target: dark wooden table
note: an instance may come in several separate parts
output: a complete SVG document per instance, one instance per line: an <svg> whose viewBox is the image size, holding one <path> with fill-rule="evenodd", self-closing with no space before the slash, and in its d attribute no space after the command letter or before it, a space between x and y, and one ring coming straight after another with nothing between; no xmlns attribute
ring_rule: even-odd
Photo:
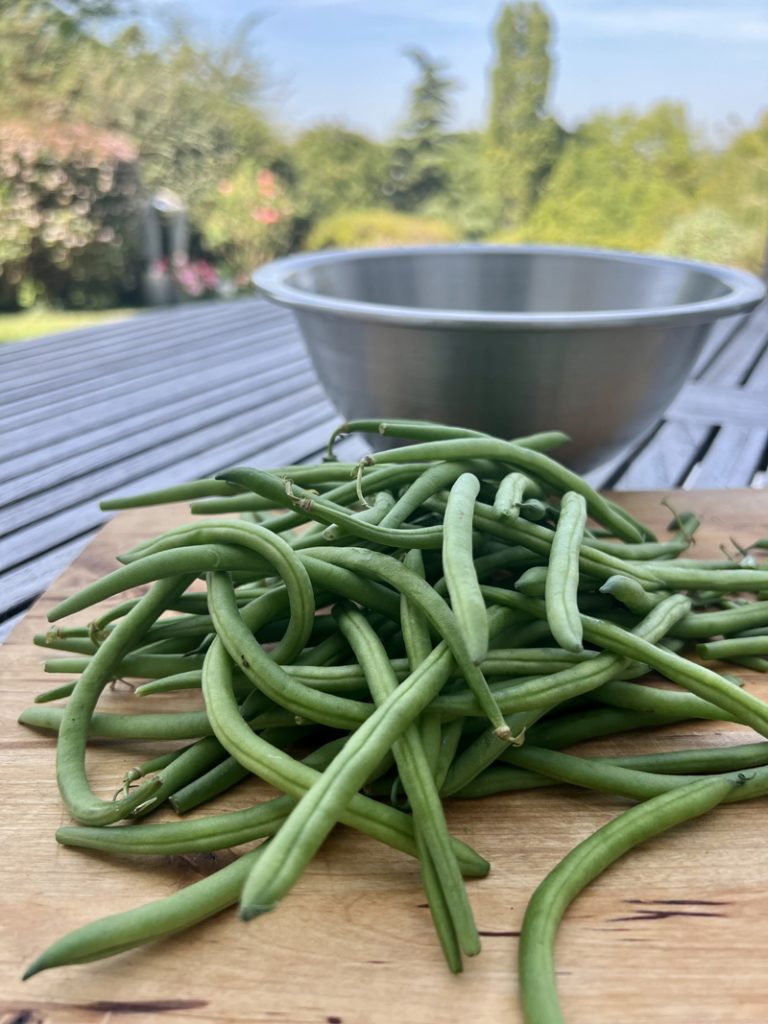
<svg viewBox="0 0 768 1024"><path fill-rule="evenodd" d="M107 517L97 504L106 495L151 489L213 473L238 461L278 465L316 458L340 417L322 392L290 314L255 298L228 303L203 303L138 315L128 321L0 347L0 639L7 634L29 605L74 558ZM749 317L722 322L702 353L691 379L663 419L626 451L589 476L593 485L620 490L765 486L768 475L768 306L766 302ZM359 439L348 439L345 454L352 459L365 449Z"/></svg>

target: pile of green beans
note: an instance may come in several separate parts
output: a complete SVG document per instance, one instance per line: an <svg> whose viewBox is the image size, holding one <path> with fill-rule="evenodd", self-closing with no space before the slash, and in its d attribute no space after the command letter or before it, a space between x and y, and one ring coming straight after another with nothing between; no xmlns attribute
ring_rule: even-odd
<svg viewBox="0 0 768 1024"><path fill-rule="evenodd" d="M567 438L555 432L506 441L473 431L421 422L362 420L342 425L320 465L230 469L213 478L103 504L110 510L190 499L201 519L152 538L121 555L117 569L67 598L50 612L51 630L35 642L59 653L45 669L77 678L41 693L19 719L24 725L57 733L57 780L62 801L74 822L56 833L60 844L116 854L179 854L247 847L234 862L164 900L84 925L46 949L25 973L102 958L181 931L235 903L246 920L273 909L290 891L337 822L359 830L417 859L438 939L452 972L481 948L465 881L488 874L485 858L449 832L442 802L562 784L624 797L632 805L566 857L535 892L527 911L520 941L521 998L527 1022L562 1021L554 980L553 949L558 922L579 890L635 845L722 802L757 798L768 792L768 706L734 679L705 663L726 658L753 671L768 668L768 572L754 555L708 563L686 557L698 521L691 513L676 515L665 541L546 453ZM767 739L731 747L608 758L568 754L567 747L598 737L694 719L737 722ZM94 794L86 770L87 745L94 739L162 741L160 754L127 771L112 801ZM373 431L412 442L344 464L332 452L338 433ZM233 811L206 810L184 818L255 775L282 795ZM135 714L110 714L98 709L104 689L120 680L135 681ZM59 620L138 587L145 595L121 601L83 626L58 626ZM177 692L179 711L151 711L153 695ZM190 708L188 690L198 691L203 704ZM676 687L653 685L652 671Z"/></svg>

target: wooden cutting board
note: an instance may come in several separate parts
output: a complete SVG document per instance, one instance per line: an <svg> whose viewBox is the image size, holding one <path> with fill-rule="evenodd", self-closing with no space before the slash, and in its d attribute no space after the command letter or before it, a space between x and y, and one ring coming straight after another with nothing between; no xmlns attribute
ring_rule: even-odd
<svg viewBox="0 0 768 1024"><path fill-rule="evenodd" d="M131 545L187 518L186 509L175 507L121 514L113 520L32 610L0 651L4 694L0 737L2 848L0 1024L92 1024L96 1022L286 1022L290 1024L447 1024L520 1020L515 969L517 937L526 903L537 882L579 841L626 806L622 800L560 788L451 804L448 816L453 833L469 842L494 865L488 879L468 883L484 950L455 978L443 966L414 861L347 829L338 828L295 890L276 911L245 926L230 911L179 937L110 960L43 973L22 984L21 971L52 940L88 920L164 896L212 867L205 859L123 859L57 846L53 831L69 821L54 786L54 742L15 724L18 713L40 692L61 678L42 674L43 651L31 645L32 634L45 630L45 613L59 599L115 566L114 556ZM762 1024L768 1016L768 808L753 803L729 806L654 841L611 869L578 899L566 918L557 946L558 978L566 1020L575 1024L721 1023ZM703 522L696 548L698 557L717 556L719 544L768 536L768 491L668 493L676 508L696 510ZM751 731L718 723L700 723L592 744L602 752L657 750L754 740ZM103 796L115 791L126 768L151 755L152 744L126 744L120 751L95 745L89 764L93 787ZM662 532L669 518L658 493L620 494L620 502ZM256 784L219 804L226 810L264 792ZM108 709L125 707L137 699L118 692L104 695ZM745 672L750 688L768 699L768 685Z"/></svg>

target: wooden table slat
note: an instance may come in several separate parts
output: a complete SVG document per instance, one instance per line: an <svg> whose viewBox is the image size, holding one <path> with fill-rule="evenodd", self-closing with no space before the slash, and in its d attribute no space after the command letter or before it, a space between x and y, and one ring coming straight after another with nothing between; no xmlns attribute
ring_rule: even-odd
<svg viewBox="0 0 768 1024"><path fill-rule="evenodd" d="M193 367L217 364L236 356L247 346L253 343L250 333L232 334L212 344L205 338L186 339L177 350L160 350L143 359L129 353L123 361L112 364L104 373L86 371L77 381L56 382L46 393L49 401L61 391L61 412L74 407L82 401L100 397L108 393L133 393L146 381L150 382L163 372L170 380L184 366ZM30 389L30 393L4 404L3 416L19 424L25 412L40 414L40 387ZM285 332L285 326L283 321L260 334L257 345L266 345Z"/></svg>
<svg viewBox="0 0 768 1024"><path fill-rule="evenodd" d="M681 486L692 466L697 460L710 433L707 427L689 423L665 422L653 436L651 443L644 447L615 484L622 490L636 490L650 488L650 481L659 478L669 481L669 486Z"/></svg>
<svg viewBox="0 0 768 1024"><path fill-rule="evenodd" d="M762 428L736 426L731 424L720 428L699 464L691 475L689 485L694 488L731 487L736 488L749 486L757 473L766 469L765 458L768 441L768 418Z"/></svg>
<svg viewBox="0 0 768 1024"><path fill-rule="evenodd" d="M130 418L130 430L124 427L116 439L99 444L93 435L87 449L69 457L56 457L50 452L47 465L38 466L31 477L33 467L0 485L0 507L45 491L51 491L61 483L100 470L105 464L110 465L151 448L172 445L177 438L187 439L199 435L206 436L205 431L210 427L220 428L223 421L251 411L252 384L246 377L230 390L216 389L215 401L201 400L199 395L187 402L166 406L151 416ZM283 396L294 394L297 388L306 389L310 397L317 392L316 376L306 362L281 366L259 373L260 398L265 406Z"/></svg>
<svg viewBox="0 0 768 1024"><path fill-rule="evenodd" d="M37 512L47 508L45 517L32 520L0 540L0 573L25 561L51 544L51 538L65 538L69 531L81 532L96 526L104 519L97 502L108 496L152 490L179 482L179 470L184 473L183 480L213 474L228 465L258 460L263 466L279 465L299 460L306 452L317 450L339 420L324 400L284 417L278 428L271 424L251 427L244 433L202 453L194 452L187 458L156 464L158 460L138 457L104 472L98 479L88 478L88 490L68 488L69 497L77 496L69 507L64 501L54 506L41 502Z"/></svg>
<svg viewBox="0 0 768 1024"><path fill-rule="evenodd" d="M723 385L737 385L747 375L757 356L763 350L768 332L768 302L764 302L752 314L743 325L700 374L698 379Z"/></svg>
<svg viewBox="0 0 768 1024"><path fill-rule="evenodd" d="M330 408L319 385L315 385L305 392L306 407L295 413L295 396L291 390L253 410L245 410L223 422L214 423L202 430L137 453L116 463L106 465L87 476L63 483L41 494L33 495L6 507L3 516L7 539L0 543L0 551L15 544L11 533L55 511L111 491L164 466L176 466L193 457L201 472L194 475L205 475L204 465L220 470L234 453L257 432L274 433L277 437L291 432L304 414L310 423L329 419Z"/></svg>
<svg viewBox="0 0 768 1024"><path fill-rule="evenodd" d="M155 337L167 335L176 336L186 331L197 331L210 327L224 331L250 324L257 327L259 323L287 315L283 311L257 299L248 299L231 304L212 302L179 306L151 312L141 311L125 320L49 335L19 344L7 344L0 346L0 371L35 374L35 368L44 370L51 365L66 365L73 357L95 351L128 345L132 348L151 346Z"/></svg>

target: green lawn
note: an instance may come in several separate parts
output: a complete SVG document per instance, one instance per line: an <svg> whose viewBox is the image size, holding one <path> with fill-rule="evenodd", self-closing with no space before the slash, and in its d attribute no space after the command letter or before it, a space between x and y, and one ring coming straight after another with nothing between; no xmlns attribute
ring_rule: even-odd
<svg viewBox="0 0 768 1024"><path fill-rule="evenodd" d="M0 343L28 340L50 334L98 324L123 320L135 314L136 310L127 308L100 311L63 311L36 309L15 313L0 313Z"/></svg>

